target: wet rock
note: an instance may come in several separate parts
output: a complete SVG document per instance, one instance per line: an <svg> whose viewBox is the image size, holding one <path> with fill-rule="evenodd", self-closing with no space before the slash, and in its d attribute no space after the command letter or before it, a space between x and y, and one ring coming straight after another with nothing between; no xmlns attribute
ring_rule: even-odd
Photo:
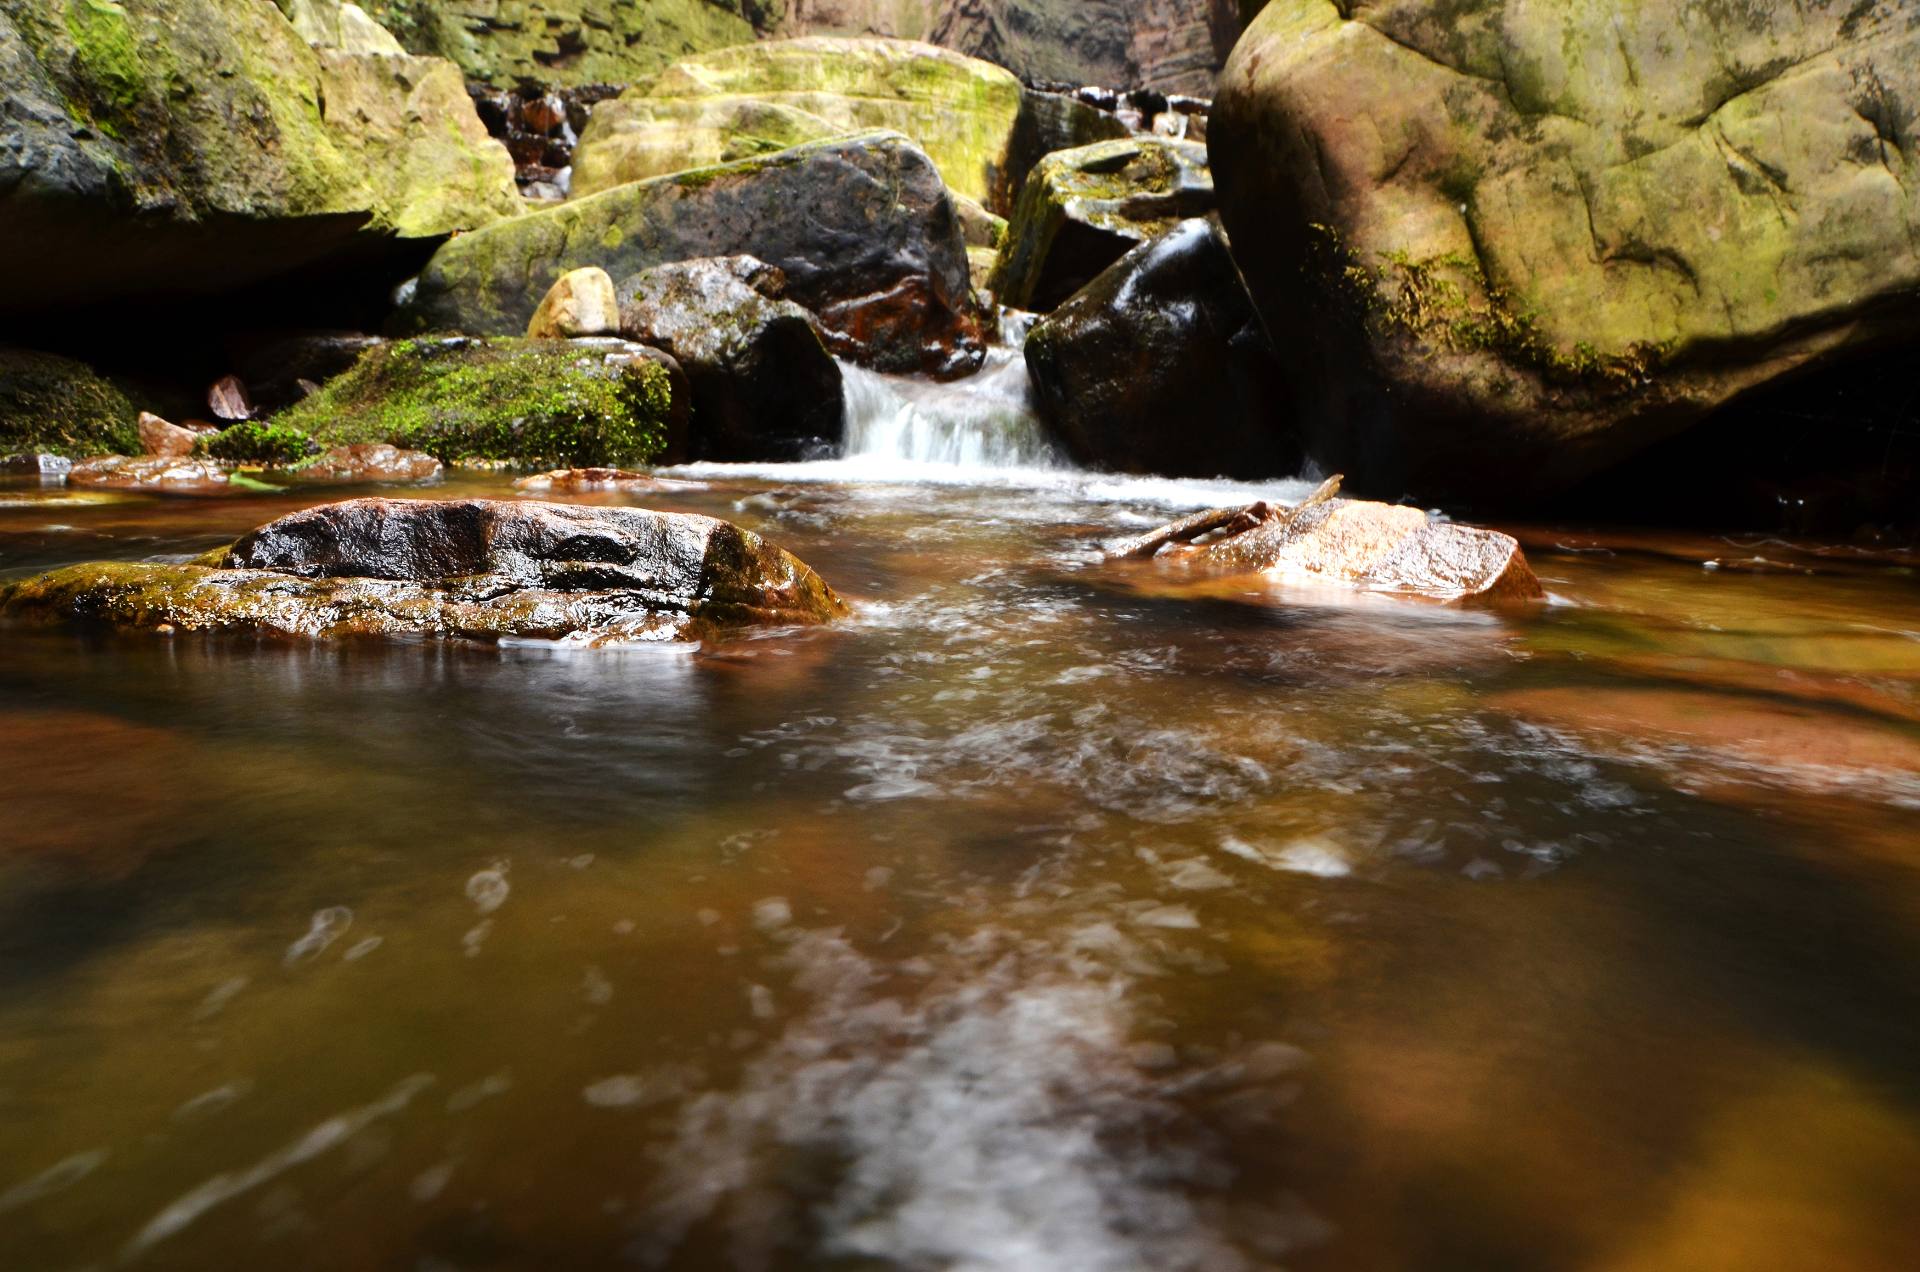
<svg viewBox="0 0 1920 1272"><path fill-rule="evenodd" d="M0 9L0 189L9 192L0 205L0 311L19 315L137 296L211 294L403 238L431 237L512 215L518 210L507 153L484 134L456 66L436 58L358 54L310 48L279 11L256 0L130 0L63 7L11 1Z"/></svg>
<svg viewBox="0 0 1920 1272"><path fill-rule="evenodd" d="M592 642L699 638L750 624L817 624L845 614L845 605L808 566L756 535L715 518L632 509L480 500L435 502L364 499L307 509L253 531L208 565L108 563L69 567L0 589L0 614L29 621L87 621L146 631L163 624L185 632L234 632L328 639L400 634L489 639L508 636Z"/></svg>
<svg viewBox="0 0 1920 1272"><path fill-rule="evenodd" d="M1168 232L1183 219L1205 215L1213 209L1214 197L1205 148L1195 143L1141 137L1100 143L1051 155L1038 164L1026 182L1011 220L1000 266L990 285L998 301L1005 305L1044 312L1061 303L1137 245Z"/></svg>
<svg viewBox="0 0 1920 1272"><path fill-rule="evenodd" d="M215 419L233 421L249 420L254 414L253 404L245 384L235 375L225 375L208 387L206 398L208 408Z"/></svg>
<svg viewBox="0 0 1920 1272"><path fill-rule="evenodd" d="M1196 219L1131 252L1033 327L1024 348L1038 410L1069 453L1081 463L1128 472L1191 476L1267 477L1297 472L1300 451L1286 426L1276 364L1220 231L1207 220Z"/></svg>
<svg viewBox="0 0 1920 1272"><path fill-rule="evenodd" d="M44 452L24 452L0 456L0 474L55 478L63 482L73 466L73 461L66 457Z"/></svg>
<svg viewBox="0 0 1920 1272"><path fill-rule="evenodd" d="M531 467L651 461L675 445L674 369L649 351L619 340L570 342L511 339L492 341L458 338L396 341L367 350L349 371L274 419L274 425L301 430L326 447L376 442L427 453L445 462L500 461Z"/></svg>
<svg viewBox="0 0 1920 1272"><path fill-rule="evenodd" d="M740 148L748 133L711 130L716 103L749 101L802 112L834 135L888 128L908 136L926 152L950 188L982 202L1007 183L1008 149L1023 94L1018 79L1002 68L921 42L823 37L748 44L696 55L675 63L641 89L597 108L579 149L578 191L582 193L756 153ZM659 145L661 131L682 132L683 142L678 148ZM601 153L602 139L619 154Z"/></svg>
<svg viewBox="0 0 1920 1272"><path fill-rule="evenodd" d="M964 242L957 216L937 172L924 153L899 134L875 133L786 149L772 156L652 179L457 237L435 253L400 319L403 327L494 334L519 334L552 281L571 269L598 265L618 280L670 262L748 253L785 271L788 298L815 313L836 352L882 369L952 376L977 368L984 354L978 319L971 304Z"/></svg>
<svg viewBox="0 0 1920 1272"><path fill-rule="evenodd" d="M619 329L619 307L613 279L596 266L569 271L555 282L529 322L526 334L530 339L558 339L616 334Z"/></svg>
<svg viewBox="0 0 1920 1272"><path fill-rule="evenodd" d="M137 420L142 453L147 456L176 458L191 455L200 437L195 431L174 424L154 414L142 411Z"/></svg>
<svg viewBox="0 0 1920 1272"><path fill-rule="evenodd" d="M313 331L269 336L236 356L236 374L250 388L256 411L277 411L298 402L319 385L347 371L362 354L383 342L378 336L352 331Z"/></svg>
<svg viewBox="0 0 1920 1272"><path fill-rule="evenodd" d="M1903 5L1548 6L1487 0L1466 24L1445 4L1355 5L1316 0L1266 6L1224 72L1209 135L1225 223L1254 296L1288 365L1310 454L1371 490L1508 503L1549 494L1683 428L1754 388L1912 333L1920 326L1920 196L1910 175L1917 149L1906 120L1920 91L1920 33Z"/></svg>
<svg viewBox="0 0 1920 1272"><path fill-rule="evenodd" d="M843 376L825 345L813 316L800 306L779 298L787 285L783 272L749 256L737 256L662 265L626 280L620 287L620 324L624 336L671 353L687 374L692 390L692 452L695 457L726 460L795 460L829 452L840 440L844 425Z"/></svg>
<svg viewBox="0 0 1920 1272"><path fill-rule="evenodd" d="M1331 497L1339 482L1335 478L1293 509L1261 503L1194 514L1112 550L1116 559L1155 560L1200 574L1261 574L1273 579L1458 602L1507 603L1534 600L1545 595L1515 539L1499 532L1438 519L1416 508Z"/></svg>
<svg viewBox="0 0 1920 1272"><path fill-rule="evenodd" d="M1009 211L1017 207L1024 185L1036 166L1049 155L1101 142L1129 138L1134 131L1110 110L1065 93L1028 87L1022 98L1021 109L1009 147L1008 184L987 201L994 206Z"/></svg>
<svg viewBox="0 0 1920 1272"><path fill-rule="evenodd" d="M426 483L438 480L443 474L441 460L422 452L405 450L383 443L362 443L334 447L313 458L274 475L275 480L300 485L321 485L367 483Z"/></svg>
<svg viewBox="0 0 1920 1272"><path fill-rule="evenodd" d="M46 453L77 457L107 452L138 453L141 448L136 409L119 387L83 363L68 358L23 350L0 348L0 453Z"/></svg>
<svg viewBox="0 0 1920 1272"><path fill-rule="evenodd" d="M231 493L228 471L216 462L192 458L107 456L75 462L68 474L69 484L77 487L182 496L216 496Z"/></svg>
<svg viewBox="0 0 1920 1272"><path fill-rule="evenodd" d="M615 468L596 467L557 470L516 479L514 489L529 493L580 494L610 491L664 493L675 493L708 490L709 483L656 477L650 474Z"/></svg>

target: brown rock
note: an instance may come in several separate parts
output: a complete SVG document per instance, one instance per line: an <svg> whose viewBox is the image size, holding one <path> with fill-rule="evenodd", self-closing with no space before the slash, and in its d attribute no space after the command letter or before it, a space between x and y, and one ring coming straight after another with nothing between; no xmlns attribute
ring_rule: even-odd
<svg viewBox="0 0 1920 1272"><path fill-rule="evenodd" d="M150 412L141 412L138 418L139 433L144 455L177 458L191 455L199 436L195 431L172 423Z"/></svg>
<svg viewBox="0 0 1920 1272"><path fill-rule="evenodd" d="M549 290L529 322L527 336L534 339L561 339L610 335L619 331L619 307L613 280L602 268L591 266L573 270L561 276Z"/></svg>
<svg viewBox="0 0 1920 1272"><path fill-rule="evenodd" d="M232 421L242 421L252 417L253 405L245 384L237 376L225 375L210 385L207 394L208 407L215 418Z"/></svg>
<svg viewBox="0 0 1920 1272"><path fill-rule="evenodd" d="M381 443L363 443L335 447L278 475L278 479L298 484L333 484L410 482L423 483L439 479L444 471L441 461L432 455Z"/></svg>
<svg viewBox="0 0 1920 1272"><path fill-rule="evenodd" d="M573 494L612 491L668 493L705 490L710 488L708 483L655 477L648 474L616 468L590 467L557 470L516 479L514 489L530 493L558 493Z"/></svg>
<svg viewBox="0 0 1920 1272"><path fill-rule="evenodd" d="M166 456L134 458L108 455L75 463L68 475L69 484L79 487L187 496L220 495L230 493L228 474L221 466L212 461Z"/></svg>

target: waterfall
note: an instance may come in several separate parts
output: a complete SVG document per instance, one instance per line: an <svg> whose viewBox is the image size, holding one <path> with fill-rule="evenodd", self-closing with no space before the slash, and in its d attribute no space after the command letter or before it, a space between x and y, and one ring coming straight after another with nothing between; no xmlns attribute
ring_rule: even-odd
<svg viewBox="0 0 1920 1272"><path fill-rule="evenodd" d="M844 457L851 461L891 461L978 468L1049 468L1061 464L1034 409L1022 349L1029 315L1009 315L1002 325L1003 343L989 348L983 369L964 380L942 383L881 374L842 362L846 403Z"/></svg>

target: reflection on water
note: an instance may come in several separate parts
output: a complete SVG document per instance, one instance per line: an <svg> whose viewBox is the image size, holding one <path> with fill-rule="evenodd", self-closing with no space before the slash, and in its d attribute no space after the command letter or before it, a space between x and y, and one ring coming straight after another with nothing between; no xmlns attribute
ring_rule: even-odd
<svg viewBox="0 0 1920 1272"><path fill-rule="evenodd" d="M1511 616L1332 598L1247 583L1195 596L1099 564L1099 546L1186 509L1304 489L1103 478L1041 467L937 470L909 446L825 464L701 470L712 488L652 498L762 529L815 565L856 603L850 623L674 651L368 644L337 648L9 630L0 662L0 1245L19 1268L156 1267L1155 1269L1558 1267L1608 1269L1920 1266L1909 1184L1920 1170L1920 597L1912 561L1782 544L1756 550L1733 542L1522 530L1556 605ZM203 551L300 500L54 502L16 487L0 509L0 571ZM445 492L505 495L505 483L458 478Z"/></svg>

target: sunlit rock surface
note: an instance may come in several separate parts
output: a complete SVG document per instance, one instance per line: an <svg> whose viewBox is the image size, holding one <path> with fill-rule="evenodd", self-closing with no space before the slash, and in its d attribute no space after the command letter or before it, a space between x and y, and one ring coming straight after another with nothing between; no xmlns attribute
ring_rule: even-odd
<svg viewBox="0 0 1920 1272"><path fill-rule="evenodd" d="M1223 76L1208 136L1223 218L1252 291L1290 368L1312 455L1368 493L1513 503L1550 493L1687 426L1744 391L1920 329L1920 154L1910 122L1920 95L1920 32L1910 3L1619 5L1577 0L1337 4L1329 0L1275 0L1247 30Z"/></svg>
<svg viewBox="0 0 1920 1272"><path fill-rule="evenodd" d="M487 639L512 636L590 643L692 639L747 625L820 623L844 614L847 607L810 567L755 534L714 518L634 509L477 500L435 502L364 499L306 509L263 527L193 564L105 563L72 566L16 584L0 594L0 614L26 620L95 622L134 629L247 633L328 639L400 634Z"/></svg>

